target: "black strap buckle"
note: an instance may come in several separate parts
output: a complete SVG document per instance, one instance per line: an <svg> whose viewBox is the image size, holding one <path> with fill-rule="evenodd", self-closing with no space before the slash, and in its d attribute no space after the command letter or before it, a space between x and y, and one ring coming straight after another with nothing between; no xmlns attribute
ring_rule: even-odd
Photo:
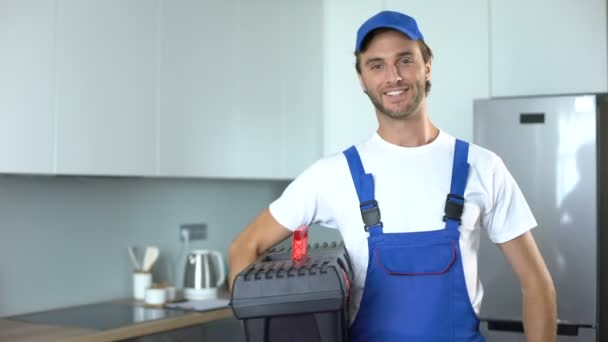
<svg viewBox="0 0 608 342"><path fill-rule="evenodd" d="M365 231L368 232L369 228L379 225L382 226L380 211L378 204L376 200L372 200L360 204L360 207Z"/></svg>
<svg viewBox="0 0 608 342"><path fill-rule="evenodd" d="M464 197L454 194L448 194L446 200L443 219L444 223L448 219L455 220L460 224L464 206Z"/></svg>

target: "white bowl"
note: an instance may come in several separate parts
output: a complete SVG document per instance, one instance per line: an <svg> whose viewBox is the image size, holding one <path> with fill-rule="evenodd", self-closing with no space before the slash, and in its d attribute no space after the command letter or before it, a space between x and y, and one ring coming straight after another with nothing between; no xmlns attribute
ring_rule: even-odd
<svg viewBox="0 0 608 342"><path fill-rule="evenodd" d="M153 305L161 305L165 303L167 299L167 293L166 288L147 288L145 294L145 303Z"/></svg>
<svg viewBox="0 0 608 342"><path fill-rule="evenodd" d="M218 288L207 288L203 289L185 288L184 291L184 297L189 300L201 300L218 298Z"/></svg>

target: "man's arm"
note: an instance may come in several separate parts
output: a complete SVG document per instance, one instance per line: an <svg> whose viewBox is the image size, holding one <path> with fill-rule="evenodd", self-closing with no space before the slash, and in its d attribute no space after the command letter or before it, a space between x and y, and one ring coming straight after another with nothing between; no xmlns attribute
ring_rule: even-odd
<svg viewBox="0 0 608 342"><path fill-rule="evenodd" d="M550 275L531 233L527 232L516 238L498 245L504 254L518 278L522 289L524 330L528 342L552 342L556 341L557 310L555 289Z"/></svg>
<svg viewBox="0 0 608 342"><path fill-rule="evenodd" d="M230 271L228 287L232 292L232 286L237 274L250 264L252 263L268 249L291 235L292 231L283 226L274 219L274 218L267 207L256 218L251 224L242 231L230 245L228 253L228 258Z"/></svg>

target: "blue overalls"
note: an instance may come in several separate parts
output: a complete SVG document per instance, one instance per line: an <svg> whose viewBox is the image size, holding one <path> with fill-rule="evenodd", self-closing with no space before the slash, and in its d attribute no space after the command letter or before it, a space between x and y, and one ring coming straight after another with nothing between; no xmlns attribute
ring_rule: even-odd
<svg viewBox="0 0 608 342"><path fill-rule="evenodd" d="M456 139L450 194L447 196L444 217L445 229L420 232L384 234L378 204L375 200L373 176L365 173L358 152L354 146L344 151L358 196L365 229L370 235L368 239L369 256L367 274L359 311L350 331L350 341L357 342L481 342L485 341L478 330L479 322L470 302L466 286L459 244L459 227L464 201L463 197L468 175L468 143Z"/></svg>

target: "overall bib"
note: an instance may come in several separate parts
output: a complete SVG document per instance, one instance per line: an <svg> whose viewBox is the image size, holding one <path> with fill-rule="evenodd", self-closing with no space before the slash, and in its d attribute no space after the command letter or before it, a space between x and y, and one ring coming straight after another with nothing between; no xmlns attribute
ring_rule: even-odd
<svg viewBox="0 0 608 342"><path fill-rule="evenodd" d="M456 139L450 192L445 203L445 228L440 230L408 233L384 233L378 205L374 197L373 175L365 173L358 152L354 146L344 151L358 196L365 229L369 233L368 242L369 258L364 290L357 316L350 330L350 340L354 342L380 341L385 342L485 342L478 330L479 322L470 302L466 286L459 244L459 227L464 201L463 197L468 175L468 143Z"/></svg>

